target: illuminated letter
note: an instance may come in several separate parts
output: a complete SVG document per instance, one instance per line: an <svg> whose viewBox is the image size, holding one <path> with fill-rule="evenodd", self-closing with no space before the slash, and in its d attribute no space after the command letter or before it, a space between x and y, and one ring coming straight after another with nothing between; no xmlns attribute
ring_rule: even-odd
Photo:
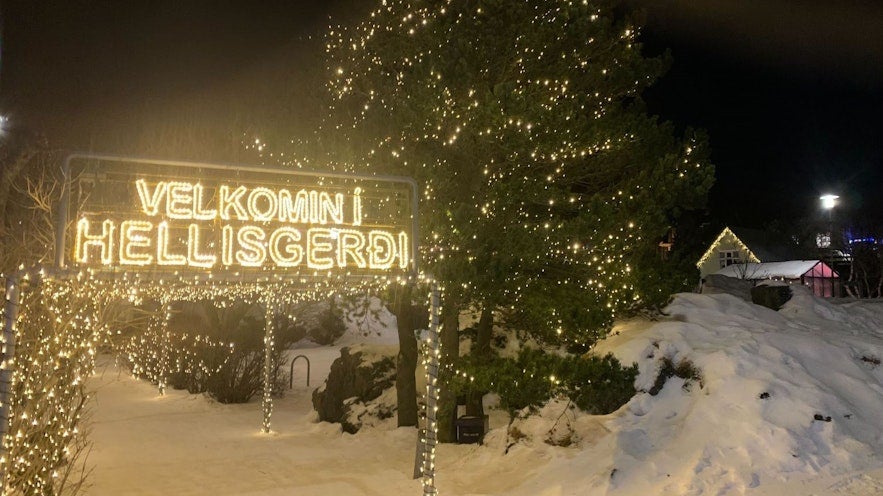
<svg viewBox="0 0 883 496"><path fill-rule="evenodd" d="M220 215L223 220L231 220L232 218L229 212L231 208L234 210L235 218L239 220L248 220L247 212L240 202L242 197L246 191L245 186L240 186L231 192L228 185L222 185L219 190L219 207Z"/></svg>
<svg viewBox="0 0 883 496"><path fill-rule="evenodd" d="M232 266L233 264L233 228L227 224L222 227L222 264L227 267Z"/></svg>
<svg viewBox="0 0 883 496"><path fill-rule="evenodd" d="M189 183L177 182L172 182L168 184L168 189L166 197L166 212L169 218L176 219L193 219L193 205L194 199L193 194L193 185Z"/></svg>
<svg viewBox="0 0 883 496"><path fill-rule="evenodd" d="M337 262L339 267L346 267L347 257L348 254L358 268L365 268L367 264L364 257L361 253L365 246L366 241L363 233L353 230L340 230L338 237Z"/></svg>
<svg viewBox="0 0 883 496"><path fill-rule="evenodd" d="M333 248L330 240L332 235L330 229L322 228L312 228L307 231L307 263L308 267L316 269L331 269L334 265L334 260L330 256L320 257L317 252L324 252L330 254ZM319 241L320 237L328 239L328 241Z"/></svg>
<svg viewBox="0 0 883 496"><path fill-rule="evenodd" d="M296 229L288 227L282 227L273 232L270 238L269 247L269 252L271 257L277 266L282 267L292 267L300 265L303 259L303 251L302 247L296 244L301 238L300 232ZM289 242L280 247L280 241L284 238L288 238Z"/></svg>
<svg viewBox="0 0 883 496"><path fill-rule="evenodd" d="M353 195L353 226L360 226L362 219L362 209L361 196L362 189L359 187L355 187Z"/></svg>
<svg viewBox="0 0 883 496"><path fill-rule="evenodd" d="M168 247L170 239L169 224L164 220L158 225L157 232L157 264L162 265L186 265L187 261L185 255L173 254L169 254Z"/></svg>
<svg viewBox="0 0 883 496"><path fill-rule="evenodd" d="M152 194L148 190L148 185L144 179L138 179L136 182L136 186L140 200L143 212L149 216L154 216L158 214L158 210L161 199L166 192L168 186L166 182L162 181L158 183Z"/></svg>
<svg viewBox="0 0 883 496"><path fill-rule="evenodd" d="M252 190L248 197L248 210L252 220L257 221L270 221L276 216L277 208L277 197L270 189L262 187L257 187ZM262 211L259 207L258 202L260 198L266 199L267 203L266 209Z"/></svg>
<svg viewBox="0 0 883 496"><path fill-rule="evenodd" d="M217 217L217 210L212 209L208 210L203 210L204 202L204 186L198 183L193 186L193 218L201 220L210 220Z"/></svg>
<svg viewBox="0 0 883 496"><path fill-rule="evenodd" d="M151 242L149 235L153 228L153 223L145 221L135 221L129 220L121 223L120 228L120 241L119 260L121 265L134 265L141 266L150 265L153 261L153 256L148 253L142 253L133 252L133 248L150 248Z"/></svg>
<svg viewBox="0 0 883 496"><path fill-rule="evenodd" d="M258 267L262 265L266 258L266 249L263 243L266 236L263 230L255 226L244 226L238 230L237 239L241 249L236 252L236 259L242 266L251 267Z"/></svg>
<svg viewBox="0 0 883 496"><path fill-rule="evenodd" d="M326 192L321 192L319 195L319 207L320 205L319 222L322 224L327 224L329 215L330 216L333 224L343 224L343 194L339 193L334 195L334 201L332 202L330 195Z"/></svg>
<svg viewBox="0 0 883 496"><path fill-rule="evenodd" d="M77 224L77 241L75 249L75 260L79 263L89 263L89 247L98 247L100 250L100 260L103 265L110 265L113 261L113 234L115 227L114 221L106 220L102 223L102 229L101 234L89 234L89 221L83 217Z"/></svg>
<svg viewBox="0 0 883 496"><path fill-rule="evenodd" d="M410 265L409 249L408 240L408 235L404 232L400 232L398 236L399 240L399 264L400 268L405 269Z"/></svg>
<svg viewBox="0 0 883 496"><path fill-rule="evenodd" d="M283 222L300 223L304 223L309 222L309 201L307 192L303 190L298 191L293 202L290 191L284 189L279 191L279 220Z"/></svg>
<svg viewBox="0 0 883 496"><path fill-rule="evenodd" d="M369 234L369 246L368 250L369 258L369 267L372 269L385 270L392 267L396 253L396 241L393 235L384 231L371 231Z"/></svg>
<svg viewBox="0 0 883 496"><path fill-rule="evenodd" d="M199 244L200 240L199 231L199 227L195 224L190 224L188 230L188 265L197 267L210 268L214 266L217 261L217 256L213 254L205 254L199 253Z"/></svg>
<svg viewBox="0 0 883 496"><path fill-rule="evenodd" d="M319 223L319 196L317 191L309 191L309 223L314 224Z"/></svg>

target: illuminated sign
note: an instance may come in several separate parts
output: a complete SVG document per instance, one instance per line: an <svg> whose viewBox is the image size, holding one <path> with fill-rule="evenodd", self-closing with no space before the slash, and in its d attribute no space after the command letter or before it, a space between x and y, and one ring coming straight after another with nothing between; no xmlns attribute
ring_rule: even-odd
<svg viewBox="0 0 883 496"><path fill-rule="evenodd" d="M165 269L207 271L263 271L304 273L330 271L364 275L415 269L414 182L403 178L382 178L268 169L233 168L228 166L99 157L77 157L69 162L70 178L69 205L77 212L66 231L68 260L71 265L120 270L148 270Z"/></svg>

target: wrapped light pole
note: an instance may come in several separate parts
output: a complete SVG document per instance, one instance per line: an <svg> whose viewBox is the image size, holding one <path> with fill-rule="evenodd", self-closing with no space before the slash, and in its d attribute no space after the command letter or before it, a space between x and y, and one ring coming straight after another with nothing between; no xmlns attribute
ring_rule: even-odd
<svg viewBox="0 0 883 496"><path fill-rule="evenodd" d="M262 432L269 433L273 407L272 394L272 389L276 381L273 356L275 345L275 337L274 320L277 300L273 294L267 294L265 301L265 325L264 348L264 360L262 409L263 415Z"/></svg>
<svg viewBox="0 0 883 496"><path fill-rule="evenodd" d="M440 290L437 282L433 281L431 285L430 304L430 319L428 332L426 336L426 346L427 352L424 359L427 379L426 392L426 424L423 438L422 461L422 480L424 496L433 496L439 494L435 485L435 452L437 441L438 426L437 421L437 405L439 392L438 383L439 359L440 355L439 334L441 303Z"/></svg>

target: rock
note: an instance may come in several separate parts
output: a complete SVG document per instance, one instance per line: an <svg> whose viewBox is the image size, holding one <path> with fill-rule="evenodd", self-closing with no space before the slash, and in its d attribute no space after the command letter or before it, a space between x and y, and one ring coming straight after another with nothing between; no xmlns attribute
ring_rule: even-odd
<svg viewBox="0 0 883 496"><path fill-rule="evenodd" d="M792 292L790 287L785 285L758 285L751 289L751 299L753 303L775 310L779 310L792 296Z"/></svg>
<svg viewBox="0 0 883 496"><path fill-rule="evenodd" d="M344 431L354 433L361 427L363 417L367 414L380 417L391 416L394 411L394 402L391 412L387 401L376 401L395 383L395 363L396 347L388 347L360 345L341 349L341 356L334 361L325 384L313 391L312 403L321 421L341 423Z"/></svg>

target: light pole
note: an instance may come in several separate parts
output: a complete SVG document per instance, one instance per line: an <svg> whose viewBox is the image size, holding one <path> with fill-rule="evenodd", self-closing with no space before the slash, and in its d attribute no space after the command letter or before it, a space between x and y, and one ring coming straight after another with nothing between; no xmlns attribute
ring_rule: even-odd
<svg viewBox="0 0 883 496"><path fill-rule="evenodd" d="M822 209L827 212L828 222L828 239L827 248L829 256L829 267L833 273L834 267L834 259L833 248L831 244L833 237L833 209L838 203L839 196L832 194L824 194L819 197ZM834 296L834 286L832 278L831 292L831 296Z"/></svg>

